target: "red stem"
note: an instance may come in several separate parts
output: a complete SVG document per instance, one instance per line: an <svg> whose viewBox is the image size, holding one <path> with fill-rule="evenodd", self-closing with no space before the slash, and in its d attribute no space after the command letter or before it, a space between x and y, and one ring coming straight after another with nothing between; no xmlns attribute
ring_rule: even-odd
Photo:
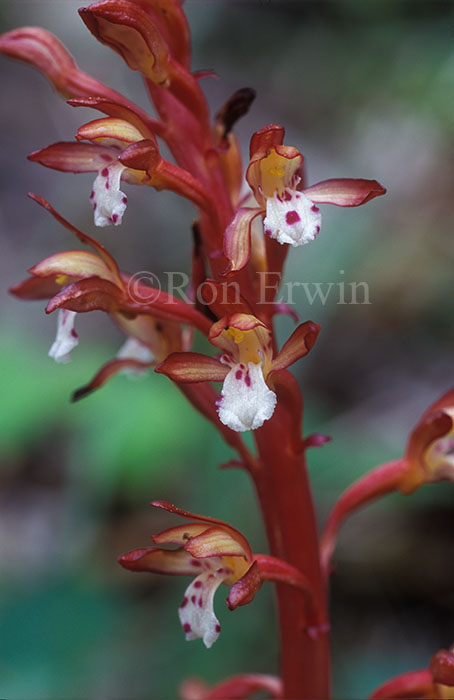
<svg viewBox="0 0 454 700"><path fill-rule="evenodd" d="M277 584L277 592L281 641L281 673L284 685L284 698L297 698L326 699L330 697L330 654L326 607L326 591L320 565L317 530L311 492L307 474L304 451L298 454L289 434L289 416L285 403L279 401L274 416L255 435L261 466L252 473L267 530L271 554L283 559L299 569L309 579L316 605L309 611L300 592L284 584Z"/></svg>

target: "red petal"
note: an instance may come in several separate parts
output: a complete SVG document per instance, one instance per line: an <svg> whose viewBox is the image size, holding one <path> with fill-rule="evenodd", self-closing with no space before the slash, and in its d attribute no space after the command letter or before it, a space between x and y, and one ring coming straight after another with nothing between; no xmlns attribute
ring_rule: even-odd
<svg viewBox="0 0 454 700"><path fill-rule="evenodd" d="M250 144L250 158L252 159L256 153L263 153L267 151L272 147L283 144L283 141L285 132L284 127L274 124L269 124L253 134Z"/></svg>
<svg viewBox="0 0 454 700"><path fill-rule="evenodd" d="M163 136L165 132L165 125L161 122L150 117L141 109L131 103L124 104L96 97L81 97L68 100L68 104L75 107L82 106L96 109L110 116L126 120L147 136L148 138L152 138L155 134Z"/></svg>
<svg viewBox="0 0 454 700"><path fill-rule="evenodd" d="M321 329L320 325L311 321L307 321L296 328L281 350L271 364L271 372L280 370L286 368L307 354L313 347Z"/></svg>
<svg viewBox="0 0 454 700"><path fill-rule="evenodd" d="M92 252L84 250L70 250L55 254L43 260L28 270L33 275L39 277L45 277L54 279L58 275L64 275L70 278L80 278L99 277L115 283L115 279L109 269L104 262L99 256Z"/></svg>
<svg viewBox="0 0 454 700"><path fill-rule="evenodd" d="M156 23L160 31L164 36L175 59L189 70L190 67L190 34L188 25L185 14L181 6L180 0L144 0L136 0L143 10L148 13L153 22Z"/></svg>
<svg viewBox="0 0 454 700"><path fill-rule="evenodd" d="M341 179L329 179L316 184L303 190L304 194L312 201L318 203L327 203L345 207L358 206L366 203L375 197L386 194L386 190L375 180L356 179L345 178Z"/></svg>
<svg viewBox="0 0 454 700"><path fill-rule="evenodd" d="M88 172L97 172L100 168L103 162L103 155L112 161L118 158L119 150L96 144L85 144L73 142L58 142L47 147L33 152L28 155L29 160L60 171L77 173Z"/></svg>
<svg viewBox="0 0 454 700"><path fill-rule="evenodd" d="M344 491L335 504L326 523L320 544L322 565L326 573L328 573L330 561L335 548L339 530L347 517L361 508L377 499L398 489L409 467L407 460L395 460L377 467L363 476Z"/></svg>
<svg viewBox="0 0 454 700"><path fill-rule="evenodd" d="M46 313L51 313L59 308L65 308L77 312L82 313L95 310L101 310L110 313L117 311L121 300L121 293L117 286L108 281L95 277L82 280L71 284L67 286L58 294L50 300L46 308Z"/></svg>
<svg viewBox="0 0 454 700"><path fill-rule="evenodd" d="M120 556L117 560L123 567L133 571L150 572L161 574L184 575L193 575L197 573L197 570L192 563L194 561L192 556L182 549L173 551L153 548L144 548L132 551Z"/></svg>
<svg viewBox="0 0 454 700"><path fill-rule="evenodd" d="M244 536L237 530L223 521L221 520L206 516L202 516L188 512L178 508L172 504L164 501L152 501L151 505L175 514L187 519L210 524L226 529L242 546L245 552L247 552L248 558L252 558L252 553L248 542Z"/></svg>
<svg viewBox="0 0 454 700"><path fill-rule="evenodd" d="M77 132L76 137L77 141L85 140L92 141L95 143L100 142L104 139L112 139L125 144L131 144L140 141L147 135L133 125L127 120L117 117L103 117L87 123L80 127Z"/></svg>
<svg viewBox="0 0 454 700"><path fill-rule="evenodd" d="M251 226L253 221L258 215L262 213L262 209L258 208L240 208L236 213L234 218L225 231L224 236L224 253L229 262L229 269L225 272L235 272L243 268L249 260L251 249Z"/></svg>
<svg viewBox="0 0 454 700"><path fill-rule="evenodd" d="M72 395L71 400L75 402L83 398L104 385L109 380L118 373L125 369L137 369L135 370L146 369L152 367L154 363L150 362L148 363L137 360L124 358L126 359L115 359L103 365L88 384L76 390Z"/></svg>
<svg viewBox="0 0 454 700"><path fill-rule="evenodd" d="M245 605L251 602L262 584L262 579L259 567L255 560L252 565L248 570L230 589L229 594L226 600L228 606L230 610L233 610L240 606Z"/></svg>
<svg viewBox="0 0 454 700"><path fill-rule="evenodd" d="M188 383L211 381L223 381L229 369L218 360L212 357L197 353L192 352L171 353L156 369L156 372L166 375L174 381Z"/></svg>
<svg viewBox="0 0 454 700"><path fill-rule="evenodd" d="M205 558L215 556L241 556L247 560L250 555L249 546L246 551L236 538L232 537L230 533L223 528L215 527L210 527L200 534L190 538L184 546L185 550L196 558Z"/></svg>
<svg viewBox="0 0 454 700"><path fill-rule="evenodd" d="M40 278L32 277L18 283L9 289L9 292L20 299L29 300L48 299L56 294L61 290L61 286L55 282L55 278Z"/></svg>

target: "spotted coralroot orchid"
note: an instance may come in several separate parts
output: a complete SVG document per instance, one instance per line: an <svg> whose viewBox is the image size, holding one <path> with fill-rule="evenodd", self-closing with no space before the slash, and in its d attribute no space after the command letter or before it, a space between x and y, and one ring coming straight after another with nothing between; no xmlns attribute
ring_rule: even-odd
<svg viewBox="0 0 454 700"><path fill-rule="evenodd" d="M303 156L295 147L283 145L284 129L277 125L267 125L252 136L250 147L250 162L245 176L258 205L254 207L240 207L226 231L224 242L224 252L229 261L230 271L241 270L248 261L251 253L251 224L257 216L262 216L265 235L283 244L294 246L304 245L314 240L321 229L321 213L317 205L327 203L345 207L359 206L378 196L385 194L386 190L376 180L352 179L347 178L326 180L309 187L304 187Z"/></svg>
<svg viewBox="0 0 454 700"><path fill-rule="evenodd" d="M260 428L273 415L277 400L273 387L273 373L284 369L308 353L315 343L320 327L311 321L301 324L294 332L277 355L273 359L273 343L271 329L254 316L239 313L221 319L210 328L209 341L224 353L217 359L194 353L175 353L167 357L162 364L157 367L157 372L165 374L175 381L183 383L210 381L223 381L222 391L217 404L218 414L221 422L233 430L239 432Z"/></svg>
<svg viewBox="0 0 454 700"><path fill-rule="evenodd" d="M377 499L392 492L398 491L404 494L409 494L424 484L443 480L454 481L454 390L450 390L428 408L410 434L405 454L402 458L390 462L377 467L349 487L338 499L327 521L321 543L322 560L326 570L335 547L338 531L346 518L360 508Z"/></svg>
<svg viewBox="0 0 454 700"><path fill-rule="evenodd" d="M377 468L349 488L335 505L320 543L306 459L308 449L324 446L328 436L303 433L303 398L299 384L288 368L312 350L321 327L311 320L300 324L281 346L275 330L276 314L286 314L299 323L295 310L278 298L287 253L314 240L321 229L321 204L356 207L386 193L376 179L329 179L307 187L302 152L284 143L284 126L271 123L252 134L246 178L250 193L243 197L243 157L234 125L251 107L256 92L250 87L239 88L212 117L199 80L213 71L192 71L190 33L181 0L101 0L78 11L85 25L97 40L120 56L128 67L141 76L155 116L78 67L77 63L58 39L41 27L18 28L0 36L0 52L28 63L41 71L72 108L97 110L97 118L82 122L74 137L35 150L28 158L69 178L67 173L87 175L86 209L92 204L97 227L127 225L127 195L130 184L167 190L191 202L195 215L188 232L192 252L190 284L184 299L145 283L141 276L124 272L102 244L71 224L42 197L29 195L70 233L76 245L37 262L11 292L20 299L46 301L45 313L57 312L57 335L49 354L58 362L67 362L78 343L79 314L102 310L121 331L124 340L116 355L99 369L91 380L72 395L75 401L99 388L118 372L142 373L151 368L173 380L188 402L211 423L235 456L222 466L243 469L253 481L268 538L269 554L256 554L240 531L215 518L195 515L159 500L152 504L187 521L153 536L153 546L135 550L119 558L124 569L191 577L178 612L187 639L201 638L209 648L221 632L212 601L221 583L227 587L227 606L232 610L251 602L264 580L275 582L280 644L280 676L276 677L251 672L233 676L208 687L203 681L188 680L181 689L184 700L247 698L259 692L275 697L326 700L331 697L327 571L339 528L350 512L393 490L409 494L427 482L454 480L454 391L450 391L429 408L410 435L405 456ZM452 697L452 653L444 650L435 655L430 668L393 679L373 693L372 697ZM212 343L213 354L191 351L198 334ZM276 286L262 286L262 274L275 276ZM172 240L172 217L165 234ZM178 433L178 415L170 429ZM247 444L242 433L251 430Z"/></svg>
<svg viewBox="0 0 454 700"><path fill-rule="evenodd" d="M251 602L265 579L288 583L309 594L308 581L298 570L275 558L267 555L253 554L247 540L240 532L223 521L193 514L161 501L153 501L151 505L196 522L173 527L151 538L156 547L135 550L121 556L118 562L126 568L137 571L176 575L186 575L195 577L186 589L185 594L178 610L179 618L187 640L202 639L206 647L210 648L220 635L221 628L213 607L214 594L222 583L230 587L227 603L230 610ZM178 549L162 549L160 545L178 546Z"/></svg>

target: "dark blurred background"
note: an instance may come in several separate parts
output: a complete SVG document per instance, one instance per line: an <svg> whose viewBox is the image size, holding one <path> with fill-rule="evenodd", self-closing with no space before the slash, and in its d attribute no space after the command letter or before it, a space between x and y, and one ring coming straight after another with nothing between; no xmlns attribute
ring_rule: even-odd
<svg viewBox="0 0 454 700"><path fill-rule="evenodd" d="M70 140L79 125L99 115L66 106L37 72L2 58L1 134L1 294L0 547L0 696L14 700L174 698L180 680L192 674L213 682L235 672L278 670L273 591L265 586L252 605L228 614L219 591L216 604L224 633L209 652L199 642L185 643L175 612L187 580L126 572L115 563L118 554L149 543L149 535L175 523L171 516L152 512L147 503L153 498L167 499L187 509L223 518L242 529L257 551L266 547L252 488L243 472L217 469L218 464L233 456L210 426L187 406L171 382L152 373L138 382L121 375L96 394L73 406L68 396L115 354L122 340L107 318L97 313L78 318L79 345L70 365L56 365L47 355L57 320L45 316L42 303L24 304L7 296L7 287L25 276L25 270L48 254L75 246L72 237L24 195L30 189L49 199L72 222L105 243L125 270L188 271L192 207L172 194L128 187L129 204L122 228L94 230L88 198L93 176L60 174L25 161L26 153L59 140ZM221 79L202 82L214 111L239 87L254 86L259 97L238 128L245 154L251 133L271 121L286 125L286 141L305 153L309 182L341 176L375 178L388 188L388 195L358 209L323 208L323 232L314 244L290 252L286 280L334 283L326 304L309 302L302 290L294 293L300 315L322 323L323 331L313 354L293 368L306 394L305 430L329 433L334 442L310 454L310 465L320 522L344 487L376 464L402 455L408 433L424 409L452 384L453 244L449 217L453 191L452 128L453 89L452 2L374 0L225 2L188 0L185 5L194 36L194 69L215 68ZM423 488L410 498L393 496L353 517L341 534L332 586L335 698L361 699L390 675L426 665L435 649L448 646L454 638L453 487L447 483ZM128 71L119 57L95 42L76 15L77 1L14 1L0 4L1 31L25 24L46 26L64 41L84 69L146 106L139 75ZM371 304L338 304L337 283L367 282ZM283 317L277 326L282 340L292 331L292 321Z"/></svg>

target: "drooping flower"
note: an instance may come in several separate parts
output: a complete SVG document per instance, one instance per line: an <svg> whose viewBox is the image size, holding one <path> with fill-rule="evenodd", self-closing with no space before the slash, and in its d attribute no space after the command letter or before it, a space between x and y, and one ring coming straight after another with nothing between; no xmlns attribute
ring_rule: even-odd
<svg viewBox="0 0 454 700"><path fill-rule="evenodd" d="M140 372L162 361L168 354L188 347L181 324L186 322L208 334L210 324L204 316L193 307L160 290L148 286L128 275L121 273L115 260L102 245L74 227L52 208L50 204L36 195L29 196L42 206L84 244L90 246L94 251L70 250L52 255L30 268L31 277L16 285L10 291L21 299L50 299L46 309L47 314L59 309L57 336L49 353L57 362L69 362L71 350L79 343L73 326L77 314L93 310L106 311L126 337L126 342L120 349L116 358L102 367L89 384L75 392L75 398L80 398L101 386L118 372L126 370Z"/></svg>
<svg viewBox="0 0 454 700"><path fill-rule="evenodd" d="M96 177L91 189L90 198L94 212L94 221L96 226L120 225L127 205L127 198L120 188L120 181L135 185L149 185L159 190L169 189L189 199L201 208L210 206L208 196L200 184L186 171L162 158L154 135L138 114L130 110L121 109L129 119L114 117L101 118L88 123L79 128L76 136L77 142L59 142L28 155L29 160L60 171L75 173L96 172ZM119 112L122 105L117 105Z"/></svg>
<svg viewBox="0 0 454 700"><path fill-rule="evenodd" d="M151 505L182 517L193 522L168 529L152 537L153 543L158 546L134 550L119 557L118 561L125 568L136 571L164 574L193 576L194 580L188 586L178 610L179 619L188 641L201 638L207 648L211 647L219 636L221 628L213 607L214 594L222 583L231 587L226 601L230 610L251 602L264 580L283 582L301 589L306 595L311 595L306 577L294 567L274 557L253 553L247 539L237 530L223 521L187 512L163 501L153 501ZM178 549L164 549L160 545L174 546Z"/></svg>
<svg viewBox="0 0 454 700"><path fill-rule="evenodd" d="M268 125L253 135L250 147L250 162L245 176L257 202L258 207L240 207L225 233L224 242L224 252L229 261L229 272L240 270L249 261L251 245L251 224L257 216L263 216L264 234L284 245L301 246L313 241L320 231L321 215L317 204L327 203L348 207L364 204L377 196L385 194L386 190L376 180L353 179L347 178L326 180L309 187L303 186L303 156L296 148L283 145L284 129L277 125Z"/></svg>
<svg viewBox="0 0 454 700"><path fill-rule="evenodd" d="M277 355L273 359L273 343L271 331L264 323L251 314L238 313L222 318L211 327L209 339L212 344L224 352L219 359L195 353L173 353L155 370L178 382L224 381L217 408L220 421L236 432L257 429L272 416L276 405L276 395L272 387L272 373L284 369L308 353L314 344L320 328L317 324L309 321L300 325L294 332Z"/></svg>
<svg viewBox="0 0 454 700"><path fill-rule="evenodd" d="M321 552L324 568L328 572L329 563L336 544L338 532L346 518L360 508L382 496L397 491L406 494L411 493L424 484L443 480L454 481L454 390L450 390L428 408L410 434L404 457L381 465L366 474L344 491L333 508L327 521L321 542Z"/></svg>

